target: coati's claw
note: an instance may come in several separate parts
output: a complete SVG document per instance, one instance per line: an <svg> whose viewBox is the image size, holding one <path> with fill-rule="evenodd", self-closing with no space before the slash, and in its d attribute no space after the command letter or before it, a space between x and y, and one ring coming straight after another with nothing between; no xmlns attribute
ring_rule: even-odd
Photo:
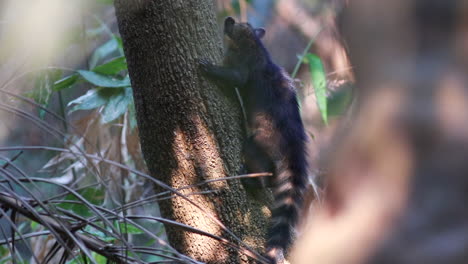
<svg viewBox="0 0 468 264"><path fill-rule="evenodd" d="M198 58L198 61L200 65L204 65L209 64L209 61L208 60L204 58L200 58L199 60Z"/></svg>
<svg viewBox="0 0 468 264"><path fill-rule="evenodd" d="M210 68L212 65L212 63L208 60L204 58L202 58L198 60L198 63L202 71L203 70L204 72L208 72Z"/></svg>
<svg viewBox="0 0 468 264"><path fill-rule="evenodd" d="M305 191L308 185L308 165L306 151L306 144L307 136L302 122L294 88L290 77L273 62L261 39L265 34L265 30L261 28L253 28L249 23L236 23L233 18L228 17L225 21L224 32L230 39L227 46L222 66L215 65L205 59L199 59L199 68L204 74L226 87L232 88L237 87L245 107L246 124L248 128L255 136L248 140L244 146L244 157L249 172L273 172L272 181L273 185L274 201L269 230L267 234L267 242L265 246L268 250L266 255L273 264L283 263L283 255L295 239L295 229L301 217Z"/></svg>

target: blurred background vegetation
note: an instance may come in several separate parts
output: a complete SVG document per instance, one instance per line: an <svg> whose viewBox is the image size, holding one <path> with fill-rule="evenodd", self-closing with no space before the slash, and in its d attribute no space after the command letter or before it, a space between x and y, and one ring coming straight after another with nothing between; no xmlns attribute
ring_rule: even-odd
<svg viewBox="0 0 468 264"><path fill-rule="evenodd" d="M82 246L79 255L73 248L67 248L67 240L59 241L46 225L31 221L44 213L57 214L70 223L77 232L124 246L131 242L130 257L147 262L161 261L169 256L176 259L184 258L166 244L163 225L158 220L157 200L170 198L171 193L154 193L140 150L131 86L121 40L119 36L112 0L39 0L34 2L11 0L2 0L0 4L0 190L1 204L13 199L34 208L38 215L26 217L0 205L0 263L89 263L107 263L106 257L101 255ZM316 164L321 146L327 144L338 120L346 111L352 99L351 68L338 34L335 22L336 12L328 2L316 0L216 0L219 23L228 15L237 17L257 27L265 27L267 32L265 43L276 63L284 67L296 80L302 107L302 115L312 139L309 148L311 163ZM121 222L119 216L132 216ZM89 223L83 228L79 227L82 222ZM154 216L145 219L136 216Z"/></svg>

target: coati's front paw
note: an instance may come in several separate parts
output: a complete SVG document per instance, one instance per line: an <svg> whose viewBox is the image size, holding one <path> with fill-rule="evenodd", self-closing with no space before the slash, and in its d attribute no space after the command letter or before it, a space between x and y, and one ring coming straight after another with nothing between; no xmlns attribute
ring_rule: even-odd
<svg viewBox="0 0 468 264"><path fill-rule="evenodd" d="M211 72L213 65L210 61L204 58L202 58L198 60L198 63L200 68L204 73L208 73Z"/></svg>

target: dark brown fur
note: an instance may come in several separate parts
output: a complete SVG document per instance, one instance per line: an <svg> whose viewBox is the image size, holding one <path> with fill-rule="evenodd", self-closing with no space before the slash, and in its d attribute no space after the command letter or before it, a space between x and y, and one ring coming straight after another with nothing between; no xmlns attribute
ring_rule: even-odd
<svg viewBox="0 0 468 264"><path fill-rule="evenodd" d="M269 54L263 45L260 39L266 32L260 28L253 28L249 23L236 23L231 17L225 19L224 32L229 38L229 42L224 61L222 66L216 66L205 60L200 61L201 68L208 77L222 82L225 86L238 88L242 98L246 114L246 120L250 135L244 147L244 153L247 169L251 172L257 172L274 171L273 190L275 198L270 228L268 233L267 248L267 255L273 263L281 262L283 253L291 243L294 236L294 228L297 224L307 182L307 164L305 146L306 136L300 115L295 89L290 78L282 69L272 62Z"/></svg>

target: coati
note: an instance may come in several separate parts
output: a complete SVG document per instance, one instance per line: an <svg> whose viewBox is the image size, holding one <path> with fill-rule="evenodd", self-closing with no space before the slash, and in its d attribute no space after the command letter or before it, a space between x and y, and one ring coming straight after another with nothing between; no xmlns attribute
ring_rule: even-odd
<svg viewBox="0 0 468 264"><path fill-rule="evenodd" d="M223 83L227 87L237 87L241 96L245 110L247 126L250 131L247 141L244 146L244 157L247 169L250 173L257 172L273 171L273 186L274 202L266 246L268 258L274 263L283 262L283 253L291 243L294 235L294 229L299 217L307 182L306 135L300 114L294 86L291 79L283 69L273 63L268 52L260 40L265 34L264 28L253 28L249 23L236 23L232 17L227 17L224 22L224 34L229 38L223 66L217 66L204 59L199 60L200 68L207 77Z"/></svg>

